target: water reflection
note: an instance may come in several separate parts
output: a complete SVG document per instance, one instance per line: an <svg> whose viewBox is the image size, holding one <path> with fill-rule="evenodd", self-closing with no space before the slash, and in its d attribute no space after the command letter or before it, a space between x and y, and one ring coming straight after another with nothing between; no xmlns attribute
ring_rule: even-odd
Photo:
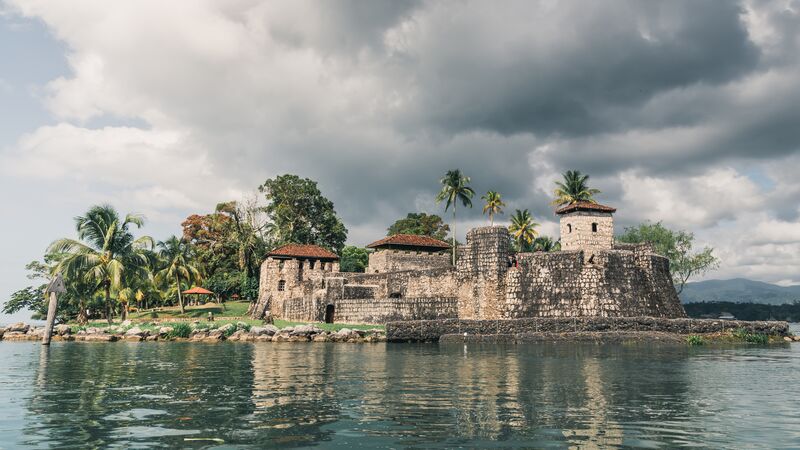
<svg viewBox="0 0 800 450"><path fill-rule="evenodd" d="M702 446L707 447L771 447L800 445L800 420L790 399L781 396L781 385L800 369L799 348L695 350L677 346L605 346L590 344L485 345L448 345L244 344L134 343L102 344L60 343L47 350L31 343L0 344L0 358L13 356L13 364L0 370L0 411L14 410L21 418L19 423L0 413L0 439L14 447L60 445L64 447L214 447L221 438L227 447L280 447L371 448L476 446L578 448ZM753 384L754 374L770 382Z"/></svg>

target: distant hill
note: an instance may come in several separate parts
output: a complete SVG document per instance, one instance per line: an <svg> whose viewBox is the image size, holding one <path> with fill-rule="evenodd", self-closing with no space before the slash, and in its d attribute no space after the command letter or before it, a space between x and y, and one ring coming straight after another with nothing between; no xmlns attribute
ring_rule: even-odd
<svg viewBox="0 0 800 450"><path fill-rule="evenodd" d="M714 302L754 303L776 305L791 303L795 301L800 301L800 285L786 287L747 279L738 278L726 280L712 280L687 283L680 296L682 303Z"/></svg>

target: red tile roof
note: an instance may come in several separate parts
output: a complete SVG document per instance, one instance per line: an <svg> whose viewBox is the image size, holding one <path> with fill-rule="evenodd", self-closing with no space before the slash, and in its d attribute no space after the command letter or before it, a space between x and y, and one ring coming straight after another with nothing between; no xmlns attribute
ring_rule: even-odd
<svg viewBox="0 0 800 450"><path fill-rule="evenodd" d="M559 208L554 212L557 214L563 214L575 211L592 211L601 212L612 213L616 212L616 208L595 203L584 201L578 201L580 202L573 203L563 206Z"/></svg>
<svg viewBox="0 0 800 450"><path fill-rule="evenodd" d="M301 258L324 259L339 259L338 255L316 245L300 244L286 244L271 251L267 256L279 256Z"/></svg>
<svg viewBox="0 0 800 450"><path fill-rule="evenodd" d="M367 245L367 248L377 248L385 246L396 246L419 247L424 247L436 249L447 249L451 247L449 244L440 240L426 236L406 234L397 234L379 240Z"/></svg>

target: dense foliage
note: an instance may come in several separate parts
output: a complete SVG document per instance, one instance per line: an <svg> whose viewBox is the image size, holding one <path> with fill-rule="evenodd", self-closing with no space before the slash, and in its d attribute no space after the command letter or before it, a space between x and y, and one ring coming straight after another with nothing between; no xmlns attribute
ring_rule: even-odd
<svg viewBox="0 0 800 450"><path fill-rule="evenodd" d="M693 251L694 234L683 231L674 231L666 228L659 222L654 224L650 223L644 223L634 227L628 227L623 234L617 236L616 241L626 243L639 243L648 242L654 245L657 254L667 257L670 261L670 268L676 290L680 294L689 278L696 275L701 275L718 267L719 261L713 254L713 248L705 247L699 251Z"/></svg>
<svg viewBox="0 0 800 450"><path fill-rule="evenodd" d="M364 272L368 264L369 254L365 248L352 246L345 246L340 257L340 270L343 272Z"/></svg>
<svg viewBox="0 0 800 450"><path fill-rule="evenodd" d="M62 273L68 291L59 296L59 319L84 322L90 319L119 317L123 320L130 310L177 305L183 310L184 300L180 292L196 285L203 285L216 294L217 300L236 298L254 300L258 297L260 264L271 248L284 243L314 243L341 253L347 232L329 200L322 196L315 182L292 175L283 175L267 181L260 188L269 203L260 205L258 197L220 203L210 214L192 214L182 222L182 236L173 236L157 244L148 236L135 236L134 231L144 226L145 218L133 213L123 217L110 205L92 206L85 214L75 219L77 238L58 239L49 246L43 260L30 263L27 267L31 284L15 292L3 305L4 314L30 309L37 318L46 313L45 290L47 282L58 272ZM366 250L348 252L352 270L363 270Z"/></svg>
<svg viewBox="0 0 800 450"><path fill-rule="evenodd" d="M406 217L398 220L391 225L388 229L389 236L400 234L422 235L432 237L441 240L446 240L450 230L449 225L445 224L440 216L434 214L430 215L423 213L408 213Z"/></svg>
<svg viewBox="0 0 800 450"><path fill-rule="evenodd" d="M321 194L316 182L309 179L287 174L266 181L258 190L264 193L269 203L266 207L266 212L273 226L273 234L278 244L289 243L315 244L340 253L347 237L347 230L335 211L333 203Z"/></svg>
<svg viewBox="0 0 800 450"><path fill-rule="evenodd" d="M716 318L725 313L731 313L736 319L743 320L783 320L791 322L800 322L800 302L796 302L792 304L775 305L748 303L718 302L701 302L695 303L683 304L688 316L695 318Z"/></svg>

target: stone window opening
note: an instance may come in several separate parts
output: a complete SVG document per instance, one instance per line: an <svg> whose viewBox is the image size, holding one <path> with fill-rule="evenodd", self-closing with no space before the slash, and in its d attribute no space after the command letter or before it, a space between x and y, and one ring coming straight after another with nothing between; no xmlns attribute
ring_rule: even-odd
<svg viewBox="0 0 800 450"><path fill-rule="evenodd" d="M326 280L324 279L322 279L322 283L321 284L322 288L325 288L326 282Z"/></svg>
<svg viewBox="0 0 800 450"><path fill-rule="evenodd" d="M567 224L568 232L569 233L573 232L572 231L572 226L571 224Z"/></svg>
<svg viewBox="0 0 800 450"><path fill-rule="evenodd" d="M278 285L278 291L285 291L286 280L279 280Z"/></svg>
<svg viewBox="0 0 800 450"><path fill-rule="evenodd" d="M284 268L284 264L285 262L282 258L280 261L279 259L278 265L279 269L283 269Z"/></svg>
<svg viewBox="0 0 800 450"><path fill-rule="evenodd" d="M598 231L598 224L596 223L592 223L592 232L595 233Z"/></svg>
<svg viewBox="0 0 800 450"><path fill-rule="evenodd" d="M402 298L402 293L400 292L392 292L391 294L390 292L389 298L396 299Z"/></svg>
<svg viewBox="0 0 800 450"><path fill-rule="evenodd" d="M309 269L313 270L315 266L315 260L310 260L309 263Z"/></svg>

